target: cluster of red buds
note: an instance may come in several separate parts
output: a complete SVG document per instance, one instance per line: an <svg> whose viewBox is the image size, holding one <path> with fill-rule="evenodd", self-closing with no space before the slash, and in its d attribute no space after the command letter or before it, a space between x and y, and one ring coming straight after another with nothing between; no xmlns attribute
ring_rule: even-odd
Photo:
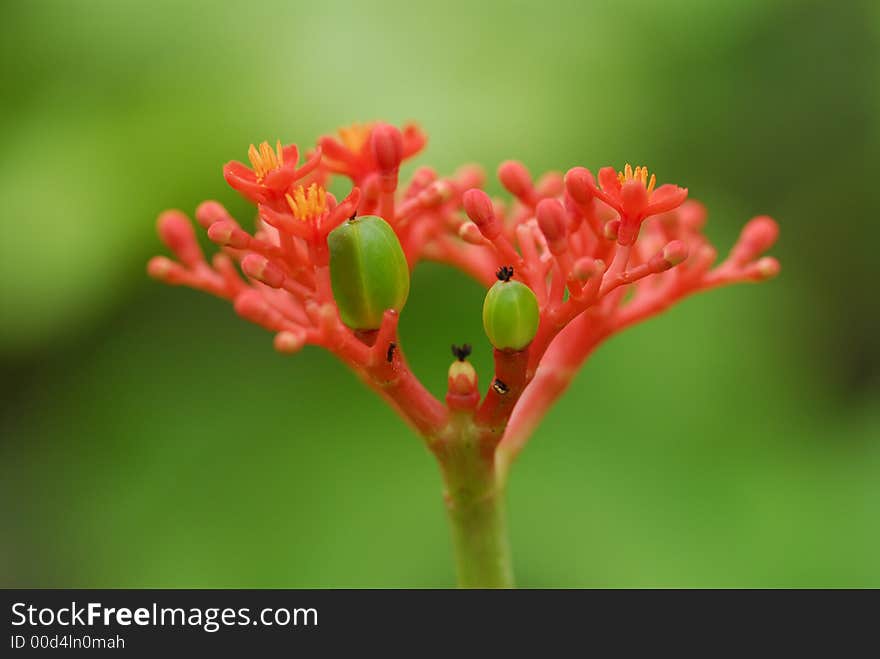
<svg viewBox="0 0 880 659"><path fill-rule="evenodd" d="M427 167L418 168L408 182L400 184L400 164L423 149L427 139L418 127L371 123L340 130L337 136L323 136L301 162L297 145L249 147L250 167L235 161L224 166L226 182L257 206L256 228L251 234L216 201L203 202L194 218L220 250L207 262L188 219L181 211L163 212L158 221L159 235L178 260L155 256L148 265L149 274L166 283L193 287L232 301L237 314L275 333L275 349L292 354L308 343L325 347L346 363L424 437L440 459L455 437L450 428L468 427L484 457L497 456L507 465L592 350L609 335L656 314L692 293L731 283L764 281L780 272L777 260L761 255L773 245L779 229L769 216L750 219L729 255L716 265L717 253L702 232L706 214L702 204L687 199L688 189L669 184L658 186L646 167L600 168L596 177L582 166L533 178L521 163L507 160L498 168L498 177L513 199L492 200L481 188L485 178L479 167L469 165L446 177ZM474 370L467 361L471 346L455 347L445 402L435 398L409 370L397 333L398 317L409 289L409 272L422 259L450 264L483 283L489 292L483 310L484 325L495 350L495 374L481 395ZM338 201L325 187L340 175L352 183L348 196ZM346 225L365 217L376 217L376 226L347 231ZM403 254L399 265L382 250L393 242Z"/></svg>

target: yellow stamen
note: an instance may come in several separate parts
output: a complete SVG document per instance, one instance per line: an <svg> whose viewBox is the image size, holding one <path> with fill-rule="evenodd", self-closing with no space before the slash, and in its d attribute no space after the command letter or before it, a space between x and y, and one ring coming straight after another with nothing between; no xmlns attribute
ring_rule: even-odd
<svg viewBox="0 0 880 659"><path fill-rule="evenodd" d="M285 196L288 204L295 218L302 221L313 220L322 214L326 208L326 190L322 187L313 182L307 189L300 185L295 188L292 195L288 193Z"/></svg>
<svg viewBox="0 0 880 659"><path fill-rule="evenodd" d="M258 181L262 181L268 173L277 169L283 165L283 154L281 142L278 139L275 150L265 141L260 144L258 148L251 144L248 152L248 156Z"/></svg>
<svg viewBox="0 0 880 659"><path fill-rule="evenodd" d="M627 162L623 172L618 172L618 179L622 185L627 182L633 180L638 180L645 186L649 194L653 191L656 183L656 178L654 174L649 175L648 168L644 166L638 166L634 169Z"/></svg>
<svg viewBox="0 0 880 659"><path fill-rule="evenodd" d="M338 135L345 146L351 151L358 154L368 139L374 125L373 121L367 123L355 123L347 127L343 127L338 130Z"/></svg>

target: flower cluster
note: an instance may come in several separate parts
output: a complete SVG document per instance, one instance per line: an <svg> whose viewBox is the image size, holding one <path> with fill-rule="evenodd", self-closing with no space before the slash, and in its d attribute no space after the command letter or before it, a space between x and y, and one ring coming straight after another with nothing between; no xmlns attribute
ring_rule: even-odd
<svg viewBox="0 0 880 659"><path fill-rule="evenodd" d="M301 164L297 145L250 146L250 167L235 161L223 168L227 182L257 207L256 229L249 233L216 201L203 202L194 217L220 249L208 263L199 246L191 223L181 211L163 212L158 221L159 235L177 258L153 257L148 273L163 282L196 288L232 301L237 314L275 333L275 349L291 354L309 343L334 352L414 426L439 456L448 448L449 428L465 417L476 431L483 456L497 455L509 464L551 403L562 393L579 365L607 336L658 313L692 293L731 283L768 280L780 271L777 260L761 255L773 245L779 229L772 219L762 216L748 221L730 254L717 265L717 252L702 232L706 212L681 186L659 185L645 167L601 168L596 177L582 166L533 178L521 163L509 160L498 167L498 178L511 196L510 201L493 200L481 189L485 177L477 166L465 166L449 177L424 166L403 185L399 179L400 164L424 148L426 137L414 124L400 129L381 122L341 129L337 136L323 136ZM532 339L523 349L495 348L495 377L481 396L476 375L466 360L471 347L456 348L445 402L435 399L410 371L397 335L398 311L387 309L378 330L354 330L342 323L331 285L328 233L353 216L377 215L387 221L399 241L410 270L422 259L442 262L463 270L489 288L498 276L522 283L535 295L539 319ZM326 188L336 176L349 179L353 187L345 198L338 201Z"/></svg>

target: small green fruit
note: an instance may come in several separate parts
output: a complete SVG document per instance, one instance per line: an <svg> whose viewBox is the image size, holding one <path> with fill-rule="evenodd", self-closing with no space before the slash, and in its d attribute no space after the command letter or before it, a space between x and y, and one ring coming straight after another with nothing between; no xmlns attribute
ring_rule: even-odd
<svg viewBox="0 0 880 659"><path fill-rule="evenodd" d="M483 308L483 322L485 331L492 345L499 350L511 350L516 351L524 349L535 337L540 320L538 303L534 293L526 284L510 279L513 275L513 268L504 266L497 273L499 281L494 284L487 293Z"/></svg>
<svg viewBox="0 0 880 659"><path fill-rule="evenodd" d="M332 231L328 237L331 283L334 297L342 319L347 326L356 330L374 330L380 327L385 309L401 311L409 294L410 280L409 268L401 245L391 226L382 218L375 216L363 216L350 219Z"/></svg>

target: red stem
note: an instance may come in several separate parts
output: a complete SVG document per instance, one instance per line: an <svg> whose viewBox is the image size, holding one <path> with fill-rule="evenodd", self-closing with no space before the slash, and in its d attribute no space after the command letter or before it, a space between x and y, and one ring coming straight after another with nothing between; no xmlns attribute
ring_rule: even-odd
<svg viewBox="0 0 880 659"><path fill-rule="evenodd" d="M351 359L346 359L362 376L365 381L369 385L387 400L391 401L396 411L424 437L429 437L437 432L445 423L447 415L445 406L430 393L410 370L400 347L397 332L399 314L393 310L387 310L384 315L382 325L376 333L366 360L352 363ZM358 341L353 336L351 341Z"/></svg>
<svg viewBox="0 0 880 659"><path fill-rule="evenodd" d="M527 384L527 370L529 359L529 348L517 351L494 350L495 370L494 378L482 403L475 416L475 422L484 428L487 447L493 450L501 439L511 414Z"/></svg>

